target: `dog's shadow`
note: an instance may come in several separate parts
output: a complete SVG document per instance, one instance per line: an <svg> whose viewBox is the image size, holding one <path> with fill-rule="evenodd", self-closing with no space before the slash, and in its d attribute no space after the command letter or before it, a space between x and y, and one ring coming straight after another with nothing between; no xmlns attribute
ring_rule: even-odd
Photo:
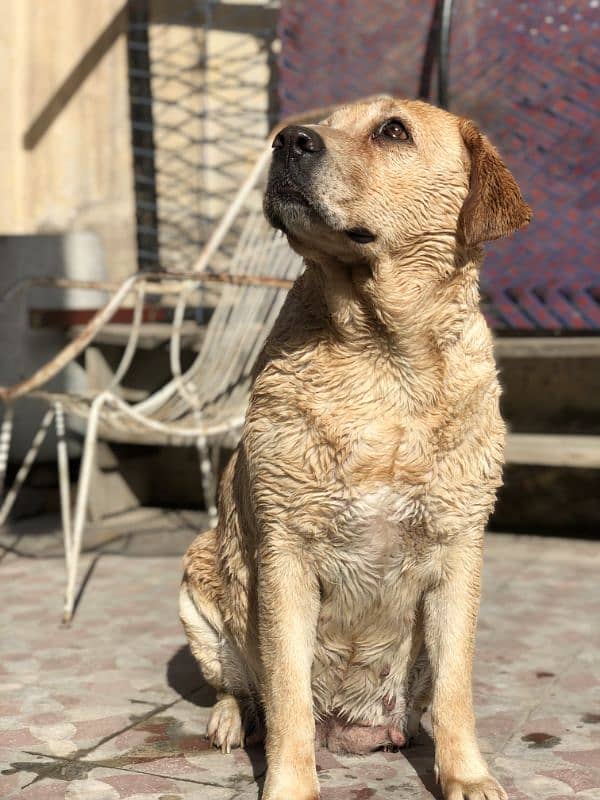
<svg viewBox="0 0 600 800"><path fill-rule="evenodd" d="M189 646L182 646L171 658L167 665L166 677L168 685L173 689L186 701L203 708L209 708L213 706L217 699L215 690L204 681L200 673L198 665L190 651ZM251 764L254 778L262 796L262 791L266 769L266 763L263 745L256 745L245 749Z"/></svg>
<svg viewBox="0 0 600 800"><path fill-rule="evenodd" d="M204 681L200 673L198 665L187 645L179 648L169 661L167 665L166 677L168 685L173 689L184 699L198 706L205 708L212 707L216 701L216 691Z"/></svg>
<svg viewBox="0 0 600 800"><path fill-rule="evenodd" d="M166 676L168 685L173 689L186 701L203 708L210 708L216 701L216 693L202 678L197 664L188 647L183 645L168 662ZM401 753L411 765L424 786L435 800L442 800L442 796L436 783L433 771L434 755L434 746L432 738L426 730L422 728L411 747L401 750ZM264 749L260 744L246 749L252 767L254 779L258 785L261 797L266 769Z"/></svg>
<svg viewBox="0 0 600 800"><path fill-rule="evenodd" d="M434 800L443 800L441 790L435 779L434 767L435 749L433 740L428 731L421 727L418 735L410 746L400 751L412 767L425 788L429 791Z"/></svg>

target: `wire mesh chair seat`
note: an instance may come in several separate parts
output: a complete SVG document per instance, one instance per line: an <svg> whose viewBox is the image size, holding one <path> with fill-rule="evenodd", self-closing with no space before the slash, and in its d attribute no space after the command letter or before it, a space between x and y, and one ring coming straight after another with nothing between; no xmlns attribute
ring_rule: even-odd
<svg viewBox="0 0 600 800"><path fill-rule="evenodd" d="M252 368L285 298L286 292L301 269L302 259L291 251L284 237L269 227L261 212L261 183L269 153L267 147L203 251L192 272L181 275L138 273L125 281L75 340L30 378L14 386L0 388L5 411L0 436L0 477L3 481L8 461L15 403L21 397L37 397L48 407L30 448L0 508L0 525L5 522L53 421L57 437L57 456L67 579L63 620L69 622L73 614L79 561L86 518L97 439L152 445L194 445L198 451L203 491L211 523L216 522L216 471L210 457L210 446L229 438L236 438L244 418L252 377ZM134 296L130 330L121 360L105 389L70 392L46 390L45 385L79 356L94 340L125 301ZM172 317L168 346L171 377L161 387L136 402L129 402L123 384L138 349L145 302L149 296L169 298ZM84 420L86 428L77 494L73 512L71 508L67 446L65 435L65 415ZM212 314L205 325L198 324L197 352L189 366L182 367L182 329L184 321L193 319L208 282L213 286Z"/></svg>
<svg viewBox="0 0 600 800"><path fill-rule="evenodd" d="M252 367L281 305L284 294L281 287L249 282L244 285L224 285L195 359L185 372L180 371L181 321L190 295L198 288L196 281L191 280L182 286L175 308L170 348L173 378L150 396L132 405L119 396L117 379L102 393L104 410L98 429L102 437L116 441L130 441L138 435L143 443L187 442L202 434L215 435L242 423L250 384ZM297 274L302 261L288 247L283 237L268 227L258 211L248 215L229 271L230 275L239 274L236 265L243 265L243 276L258 275L257 267L261 268L261 277L268 276L291 281ZM87 419L99 393L93 391L64 394L35 391L30 394L51 403L60 402L67 413ZM146 291L138 288L138 304ZM122 377L127 370L120 370Z"/></svg>

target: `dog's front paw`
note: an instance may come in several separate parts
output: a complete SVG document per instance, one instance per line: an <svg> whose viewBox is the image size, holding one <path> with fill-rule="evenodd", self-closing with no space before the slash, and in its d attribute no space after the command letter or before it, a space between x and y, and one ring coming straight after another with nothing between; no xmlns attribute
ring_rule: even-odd
<svg viewBox="0 0 600 800"><path fill-rule="evenodd" d="M466 781L451 779L445 781L442 779L443 792L445 800L507 800L507 794L497 781L492 776L488 775L486 777L473 781Z"/></svg>
<svg viewBox="0 0 600 800"><path fill-rule="evenodd" d="M224 753L230 753L232 748L241 747L244 743L244 728L239 703L233 696L225 696L216 703L211 712L207 727L207 735L212 745L220 749Z"/></svg>
<svg viewBox="0 0 600 800"><path fill-rule="evenodd" d="M268 772L262 800L319 800L320 793L317 779L301 782L295 777L286 778L282 776L275 780L269 780L269 774Z"/></svg>
<svg viewBox="0 0 600 800"><path fill-rule="evenodd" d="M500 785L492 776L475 740L467 738L460 748L444 746L448 743L440 736L437 744L435 769L437 778L441 786L444 800L508 800L506 793Z"/></svg>
<svg viewBox="0 0 600 800"><path fill-rule="evenodd" d="M300 789L293 789L274 790L273 792L268 793L265 791L261 800L320 800L320 792L318 791L311 790L307 793Z"/></svg>

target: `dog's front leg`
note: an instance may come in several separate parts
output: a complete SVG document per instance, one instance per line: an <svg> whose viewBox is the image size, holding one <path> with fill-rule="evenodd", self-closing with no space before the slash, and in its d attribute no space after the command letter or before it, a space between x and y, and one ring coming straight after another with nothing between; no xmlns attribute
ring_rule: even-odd
<svg viewBox="0 0 600 800"><path fill-rule="evenodd" d="M506 800L506 793L490 774L486 763L482 756L476 739L471 680L475 632L480 594L481 548L476 544L466 547L451 547L447 553L443 571L444 577L425 597L425 636L433 674L432 720L436 757L436 770L446 800Z"/></svg>
<svg viewBox="0 0 600 800"><path fill-rule="evenodd" d="M261 554L259 573L259 630L261 654L264 670L264 702L267 730L266 747L268 768L263 800L315 800L320 797L315 762L315 728L311 684L311 672L319 607L319 592L317 578L300 558L289 554L289 543L280 547L271 546Z"/></svg>

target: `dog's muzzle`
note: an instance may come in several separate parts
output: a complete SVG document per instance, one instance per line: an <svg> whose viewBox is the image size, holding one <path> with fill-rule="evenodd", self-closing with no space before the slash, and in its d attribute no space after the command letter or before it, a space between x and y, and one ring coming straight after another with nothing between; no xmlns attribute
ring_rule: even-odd
<svg viewBox="0 0 600 800"><path fill-rule="evenodd" d="M281 130L273 141L273 155L265 197L265 213L273 226L285 230L290 217L297 217L298 213L307 212L312 216L319 214L312 190L312 180L315 168L320 162L326 150L325 143L319 133L312 129L304 126L290 125Z"/></svg>
<svg viewBox="0 0 600 800"><path fill-rule="evenodd" d="M321 136L313 129L301 126L291 125L281 130L275 138L272 145L274 152L273 161L282 161L289 167L291 161L296 166L305 169L310 167L316 158L325 151L325 144Z"/></svg>

